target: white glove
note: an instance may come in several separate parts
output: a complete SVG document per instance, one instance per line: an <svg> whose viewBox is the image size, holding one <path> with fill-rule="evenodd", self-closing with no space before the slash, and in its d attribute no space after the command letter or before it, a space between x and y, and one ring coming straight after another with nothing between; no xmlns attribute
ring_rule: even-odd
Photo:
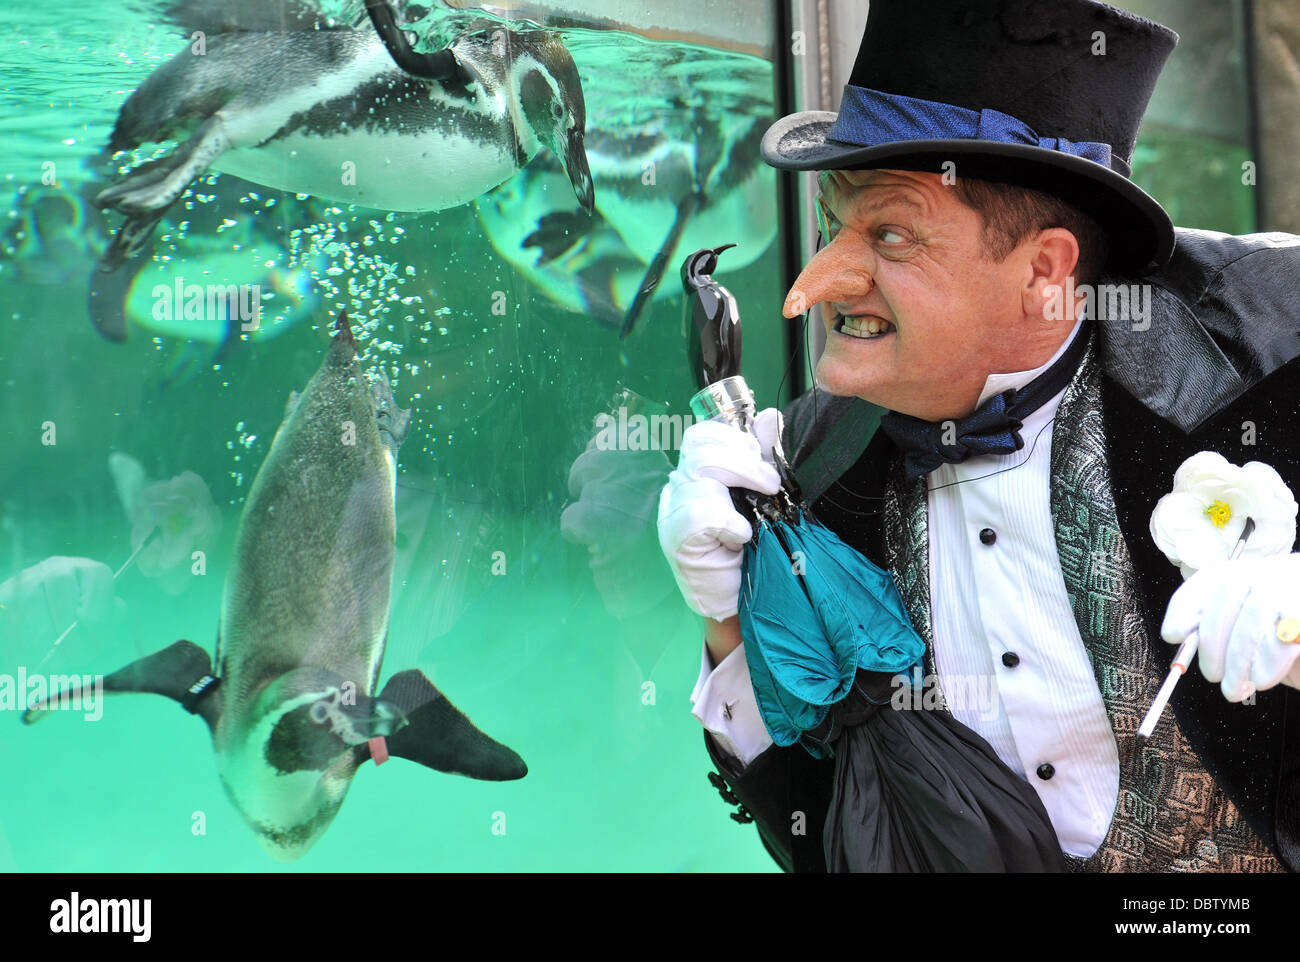
<svg viewBox="0 0 1300 962"><path fill-rule="evenodd" d="M594 440L572 465L568 483L573 502L561 514L561 533L566 541L587 546L593 579L610 614L621 620L665 610L664 603L678 590L660 553L655 528L660 495L673 467L664 450L607 450L596 447ZM670 609L674 618L680 619L681 611L674 606Z"/></svg>
<svg viewBox="0 0 1300 962"><path fill-rule="evenodd" d="M1300 669L1296 665L1300 644L1284 643L1277 639L1277 623L1283 616L1300 616L1300 554L1222 561L1195 572L1172 596L1162 626L1162 636L1168 643L1181 643L1194 628L1199 633L1199 666L1206 680L1220 683L1227 700L1238 703L1258 690L1270 688L1282 681L1300 688Z"/></svg>
<svg viewBox="0 0 1300 962"><path fill-rule="evenodd" d="M658 516L659 541L688 607L719 622L737 613L743 548L753 535L752 525L735 510L728 488L743 488L774 495L780 488L780 477L770 462L772 447L779 447L782 419L779 410L769 407L756 416L753 435L721 422L703 421L693 424L684 434L679 460L660 496Z"/></svg>
<svg viewBox="0 0 1300 962"><path fill-rule="evenodd" d="M774 464L773 449L785 460L785 455L781 438L784 431L784 419L779 409L768 408L757 413L749 429L759 442L763 459L770 464Z"/></svg>

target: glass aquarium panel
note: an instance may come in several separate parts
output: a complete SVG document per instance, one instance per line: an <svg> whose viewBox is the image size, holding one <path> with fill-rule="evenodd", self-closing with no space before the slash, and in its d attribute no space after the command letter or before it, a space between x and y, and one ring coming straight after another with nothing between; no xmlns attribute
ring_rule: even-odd
<svg viewBox="0 0 1300 962"><path fill-rule="evenodd" d="M701 623L682 603L656 540L656 506L696 385L688 366L678 265L691 250L731 243L717 271L746 315L746 374L763 404L775 402L785 366L774 171L759 161L758 142L773 116L770 7L744 1L656 3L652 25L610 5L580 17L568 5L407 9L418 53L458 47L474 70L507 76L494 103L398 75L356 3L331 6L329 29L304 29L280 3L186 3L178 23L161 3L92 1L79 5L7 5L0 49L0 162L5 214L0 224L0 706L0 765L12 774L0 796L0 871L266 870L279 866L257 843L303 870L774 870L750 828L734 825L705 776L711 769L689 701L701 657ZM373 771L371 737L403 744L367 698L405 670L418 669L482 730L527 763L525 778L490 781L442 773L399 757ZM200 715L219 703L237 717L210 739L204 721L158 695L89 696L95 680L185 638L211 656L225 610L220 685L193 702ZM386 454L403 418L335 417L338 438L306 431L311 414L366 411L372 374L384 374L410 425L396 453L394 528L386 529ZM318 771L325 729L365 763L304 806L268 799L267 781ZM285 423L286 402L321 370L339 314L347 312L366 377L325 376ZM557 96L542 69L585 101L585 141L544 129ZM88 700L19 724L25 697L88 678ZM342 660L377 675L377 687L299 674L257 703L269 680ZM166 670L203 693L203 671L189 662ZM581 209L583 154L594 186L594 211ZM289 488L310 506L283 524ZM641 288L651 295L629 330L629 311ZM563 46L541 47L539 27L555 28ZM116 250L112 237L129 219L129 244ZM266 460L280 429L285 457ZM646 276L665 245L663 277ZM381 597L391 551L391 597ZM493 128L488 106L510 118Z"/></svg>

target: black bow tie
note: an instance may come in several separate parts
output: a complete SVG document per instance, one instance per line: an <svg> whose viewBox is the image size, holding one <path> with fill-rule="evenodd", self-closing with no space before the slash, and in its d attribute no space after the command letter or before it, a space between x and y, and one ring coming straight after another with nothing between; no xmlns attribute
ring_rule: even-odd
<svg viewBox="0 0 1300 962"><path fill-rule="evenodd" d="M965 418L940 422L930 422L896 412L886 412L879 425L904 453L906 477L911 480L928 473L944 463L960 463L972 456L989 454L1004 455L1020 450L1025 444L1019 432L1025 418L1065 388L1077 370L1088 344L1088 332L1081 329L1062 355L1045 371L1021 389L1009 389L991 397Z"/></svg>

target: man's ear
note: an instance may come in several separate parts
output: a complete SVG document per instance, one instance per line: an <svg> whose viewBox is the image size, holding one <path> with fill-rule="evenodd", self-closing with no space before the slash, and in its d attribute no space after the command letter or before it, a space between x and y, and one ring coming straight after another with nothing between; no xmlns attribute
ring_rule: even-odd
<svg viewBox="0 0 1300 962"><path fill-rule="evenodd" d="M1070 312L1069 316L1073 318L1074 303L1063 304L1067 283L1077 264L1079 256L1079 246L1074 234L1063 228L1050 228L1041 231L1028 241L1028 282L1022 291L1023 309L1027 316L1043 317L1052 302Z"/></svg>

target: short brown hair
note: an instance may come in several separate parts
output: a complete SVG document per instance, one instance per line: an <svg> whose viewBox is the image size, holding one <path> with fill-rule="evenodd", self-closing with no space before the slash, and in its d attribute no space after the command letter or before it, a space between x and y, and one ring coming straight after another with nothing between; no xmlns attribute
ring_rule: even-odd
<svg viewBox="0 0 1300 962"><path fill-rule="evenodd" d="M1079 249L1079 257L1074 272L1076 284L1095 284L1107 254L1106 237L1095 220L1072 205L1054 196L1032 189L969 178L958 178L955 185L958 199L981 215L989 256L995 261L1002 261L1026 238L1038 231L1054 227L1064 228L1075 236Z"/></svg>

